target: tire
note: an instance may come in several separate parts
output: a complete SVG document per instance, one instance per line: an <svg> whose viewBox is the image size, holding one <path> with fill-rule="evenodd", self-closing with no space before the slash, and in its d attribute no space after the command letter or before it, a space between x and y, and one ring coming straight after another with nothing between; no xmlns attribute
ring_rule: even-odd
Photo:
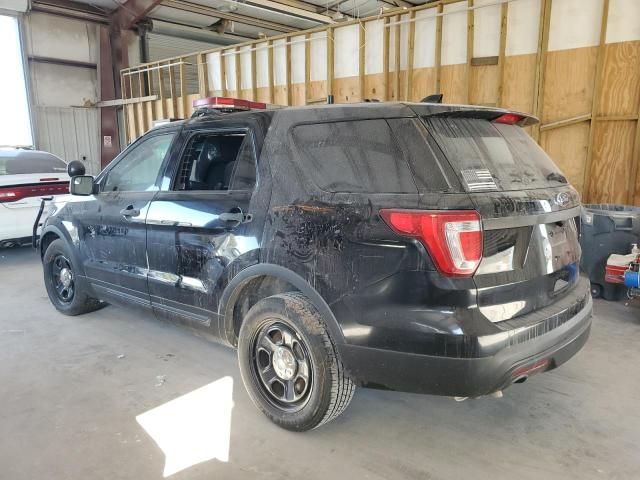
<svg viewBox="0 0 640 480"><path fill-rule="evenodd" d="M312 303L303 295L296 291L272 296L261 300L250 309L245 318L239 333L238 354L241 373L244 384L253 402L269 419L282 428L294 431L307 431L318 427L336 418L348 407L356 387L347 376L321 315Z"/></svg>
<svg viewBox="0 0 640 480"><path fill-rule="evenodd" d="M105 304L98 300L89 296L87 282L83 277L76 275L69 246L61 239L55 239L47 248L43 257L44 282L50 301L58 311L66 315L74 316L90 312L102 308ZM63 275L69 283L66 288L61 279ZM63 269L71 274L64 273Z"/></svg>
<svg viewBox="0 0 640 480"><path fill-rule="evenodd" d="M591 295L594 299L602 297L603 291L603 289L601 285L595 283L591 283Z"/></svg>

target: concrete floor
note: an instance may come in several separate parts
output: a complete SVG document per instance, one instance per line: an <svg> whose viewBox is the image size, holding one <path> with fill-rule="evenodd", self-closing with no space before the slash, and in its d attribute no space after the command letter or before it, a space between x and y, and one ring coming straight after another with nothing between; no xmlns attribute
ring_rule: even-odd
<svg viewBox="0 0 640 480"><path fill-rule="evenodd" d="M75 319L58 314L48 301L42 282L40 261L31 249L0 250L0 479L162 479L166 455L136 420L136 416L218 380L212 394L223 394L233 377L231 427L207 402L201 412L215 427L217 458L198 463L169 477L177 479L222 478L388 479L533 478L620 479L640 478L640 389L637 370L640 365L640 308L597 301L591 341L573 360L558 369L507 390L503 399L486 398L460 403L444 398L359 389L347 413L322 429L304 434L289 433L274 426L252 405L241 382L234 351L212 343L182 328L112 306ZM175 429L173 445L162 444L171 456L178 450L198 451L198 431L185 435L185 411L170 410ZM197 412L197 402L186 409ZM225 462L225 442L230 442Z"/></svg>

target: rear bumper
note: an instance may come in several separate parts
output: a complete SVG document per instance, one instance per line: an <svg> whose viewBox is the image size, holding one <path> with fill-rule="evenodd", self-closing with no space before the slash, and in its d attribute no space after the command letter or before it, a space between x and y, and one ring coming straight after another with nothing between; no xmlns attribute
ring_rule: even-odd
<svg viewBox="0 0 640 480"><path fill-rule="evenodd" d="M530 374L553 369L565 362L578 352L586 342L590 333L592 310L592 300L588 295L584 307L572 317L557 327L529 340L508 345L489 356L470 358L455 358L416 354L344 344L339 347L343 362L352 379L360 386L418 393L452 396L474 397L488 394L507 387L520 377L528 375L520 373L538 365ZM474 338L481 345L494 341L493 336ZM508 331L509 337L518 337L518 328Z"/></svg>
<svg viewBox="0 0 640 480"><path fill-rule="evenodd" d="M38 211L38 206L30 206L18 208L9 208L4 205L0 205L0 241L31 237L32 235L32 227Z"/></svg>

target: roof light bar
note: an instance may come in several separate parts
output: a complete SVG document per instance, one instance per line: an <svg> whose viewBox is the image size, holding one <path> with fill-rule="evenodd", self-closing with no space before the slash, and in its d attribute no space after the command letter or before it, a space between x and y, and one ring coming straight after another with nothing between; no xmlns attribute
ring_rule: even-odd
<svg viewBox="0 0 640 480"><path fill-rule="evenodd" d="M249 101L247 100L228 97L207 97L205 98L197 99L193 101L193 105L194 109L202 108L215 109L220 109L224 111L243 111L256 109L263 110L267 108L266 103Z"/></svg>

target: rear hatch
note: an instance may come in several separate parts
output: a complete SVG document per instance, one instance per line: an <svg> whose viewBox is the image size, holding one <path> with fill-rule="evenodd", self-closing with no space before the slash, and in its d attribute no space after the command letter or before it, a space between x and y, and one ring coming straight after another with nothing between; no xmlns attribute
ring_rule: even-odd
<svg viewBox="0 0 640 480"><path fill-rule="evenodd" d="M483 233L483 253L481 262L473 276L477 289L477 301L480 312L492 322L508 320L552 304L567 295L578 282L581 251L578 238L579 196L553 162L519 125L530 123L530 118L494 110L482 110L447 111L424 115L420 113L428 132L427 140L440 160L448 162L455 174L459 183L457 189L467 193L476 210L480 213Z"/></svg>

